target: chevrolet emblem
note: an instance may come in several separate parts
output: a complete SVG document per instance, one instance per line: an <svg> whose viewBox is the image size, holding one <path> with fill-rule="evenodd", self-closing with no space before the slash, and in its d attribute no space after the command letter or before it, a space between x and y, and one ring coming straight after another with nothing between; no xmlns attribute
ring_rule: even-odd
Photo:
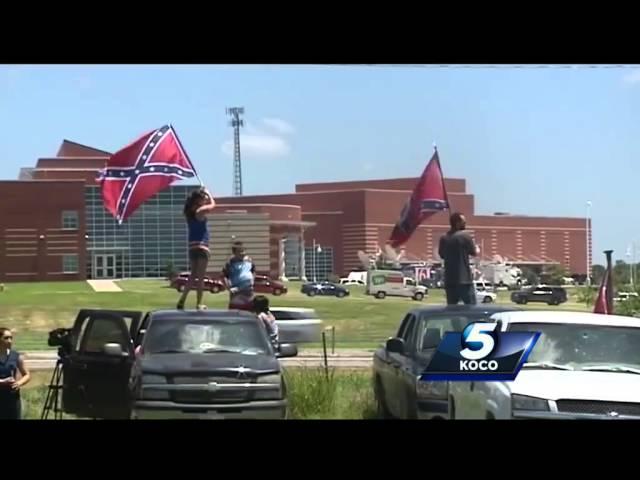
<svg viewBox="0 0 640 480"><path fill-rule="evenodd" d="M612 412L608 412L608 416L613 417L618 417L619 415L619 413L615 411L610 411Z"/></svg>

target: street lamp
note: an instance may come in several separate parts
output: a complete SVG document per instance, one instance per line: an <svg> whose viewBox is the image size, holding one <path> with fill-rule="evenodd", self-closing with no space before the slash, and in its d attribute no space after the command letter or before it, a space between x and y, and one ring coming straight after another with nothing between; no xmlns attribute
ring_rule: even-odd
<svg viewBox="0 0 640 480"><path fill-rule="evenodd" d="M313 239L313 248L312 246L313 252L312 251L313 255L312 254L313 260L313 281L316 282L317 280L316 253L318 254L322 253L322 249L320 245L316 243L315 239Z"/></svg>
<svg viewBox="0 0 640 480"><path fill-rule="evenodd" d="M592 201L587 201L586 205L587 209L586 224L586 285L589 286L591 285L591 261L589 249L590 245L591 208L592 204Z"/></svg>

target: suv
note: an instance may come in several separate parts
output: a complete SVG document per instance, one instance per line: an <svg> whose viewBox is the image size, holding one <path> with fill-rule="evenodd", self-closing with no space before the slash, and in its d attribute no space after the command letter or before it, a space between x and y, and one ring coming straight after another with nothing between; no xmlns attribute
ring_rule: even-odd
<svg viewBox="0 0 640 480"><path fill-rule="evenodd" d="M536 287L532 287L512 293L511 298L512 301L517 304L525 304L529 302L537 302L546 303L549 305L559 305L567 301L567 294L565 289L561 287L540 286Z"/></svg>
<svg viewBox="0 0 640 480"><path fill-rule="evenodd" d="M81 417L112 419L147 419L285 418L287 413L287 388L278 358L297 356L297 346L288 344L272 345L264 325L255 315L245 312L221 310L197 311L153 311L143 316L142 312L95 310L81 310L71 331L69 352L62 358L63 378L62 403L65 412Z"/></svg>

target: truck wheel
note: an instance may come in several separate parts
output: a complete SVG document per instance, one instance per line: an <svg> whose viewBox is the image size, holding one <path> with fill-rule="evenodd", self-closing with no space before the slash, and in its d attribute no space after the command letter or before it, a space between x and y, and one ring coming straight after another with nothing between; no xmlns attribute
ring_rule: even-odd
<svg viewBox="0 0 640 480"><path fill-rule="evenodd" d="M493 301L493 299L489 296L487 296L483 298L483 302L481 303L489 304L487 303L492 303Z"/></svg>
<svg viewBox="0 0 640 480"><path fill-rule="evenodd" d="M219 286L215 285L211 287L210 291L212 294L216 294L220 292L220 290Z"/></svg>
<svg viewBox="0 0 640 480"><path fill-rule="evenodd" d="M386 295L386 293L382 291L380 291L376 293L375 297L379 299L384 299Z"/></svg>
<svg viewBox="0 0 640 480"><path fill-rule="evenodd" d="M422 301L424 297L425 296L421 293L419 292L414 295L413 299L417 301Z"/></svg>

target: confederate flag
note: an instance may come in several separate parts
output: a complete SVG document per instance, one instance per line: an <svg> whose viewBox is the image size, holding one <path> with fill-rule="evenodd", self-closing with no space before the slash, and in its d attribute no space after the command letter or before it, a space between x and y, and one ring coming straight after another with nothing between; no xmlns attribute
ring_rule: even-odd
<svg viewBox="0 0 640 480"><path fill-rule="evenodd" d="M603 314L613 314L613 310L612 269L610 254L607 251L607 268L599 289L597 298L594 307L594 313Z"/></svg>
<svg viewBox="0 0 640 480"><path fill-rule="evenodd" d="M132 214L142 203L170 185L175 181L197 176L195 169L180 142L175 131L171 125L167 125L146 134L128 146L112 155L107 163L106 168L100 172L98 180L101 185L104 206L117 220L119 225Z"/></svg>
<svg viewBox="0 0 640 480"><path fill-rule="evenodd" d="M389 242L393 248L406 243L419 225L426 219L436 213L449 208L449 204L438 154L437 149L423 172L412 194L403 207L400 218L393 229Z"/></svg>

